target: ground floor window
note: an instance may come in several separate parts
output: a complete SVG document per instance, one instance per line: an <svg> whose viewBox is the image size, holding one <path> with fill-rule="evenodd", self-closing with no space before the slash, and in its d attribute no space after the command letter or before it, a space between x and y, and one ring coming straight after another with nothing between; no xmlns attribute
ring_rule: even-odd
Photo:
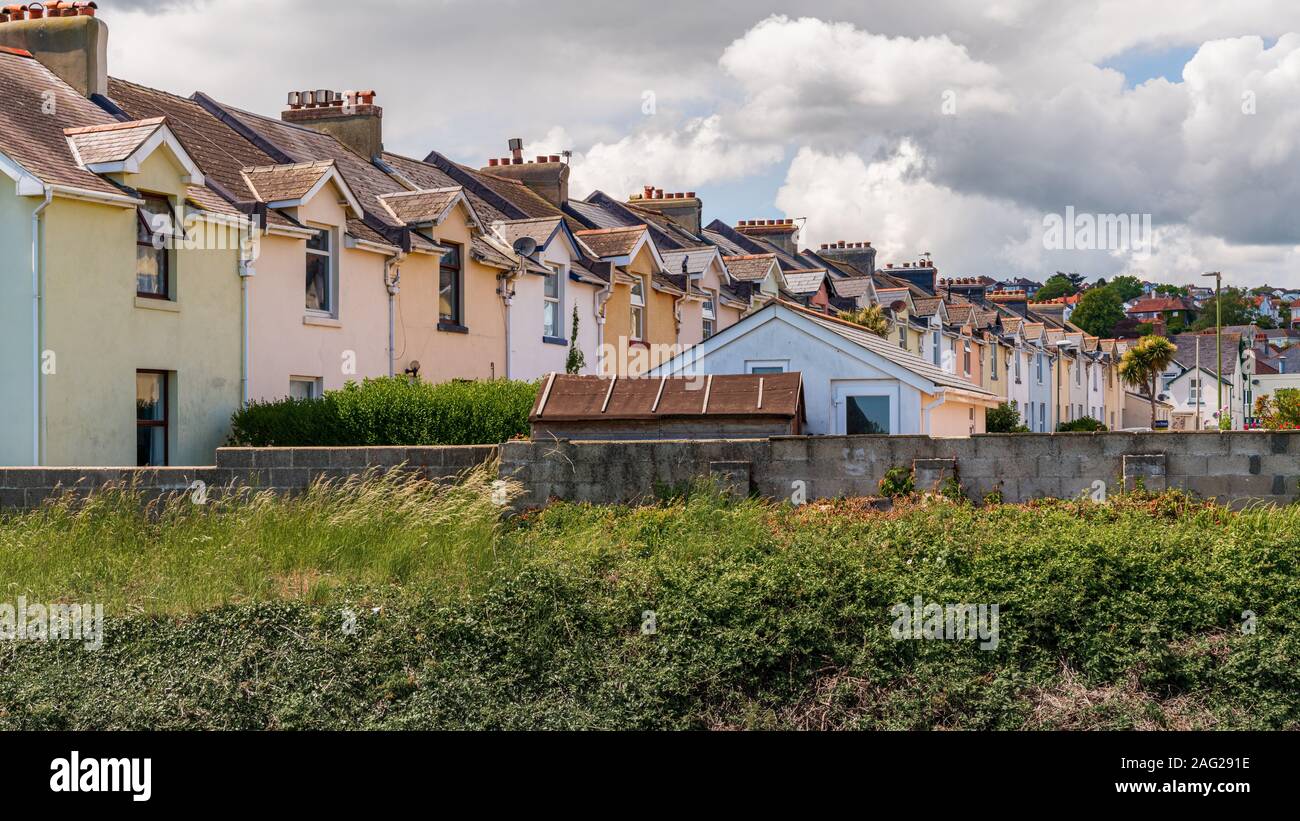
<svg viewBox="0 0 1300 821"><path fill-rule="evenodd" d="M846 404L846 421L845 430L848 435L869 434L891 434L890 397L881 395L873 396L848 396Z"/></svg>
<svg viewBox="0 0 1300 821"><path fill-rule="evenodd" d="M164 466L168 464L168 441L170 418L168 400L168 374L161 371L141 370L136 373L137 434L137 466Z"/></svg>
<svg viewBox="0 0 1300 821"><path fill-rule="evenodd" d="M290 377L290 383L289 394L290 398L304 400L321 398L323 391L322 380L314 377Z"/></svg>

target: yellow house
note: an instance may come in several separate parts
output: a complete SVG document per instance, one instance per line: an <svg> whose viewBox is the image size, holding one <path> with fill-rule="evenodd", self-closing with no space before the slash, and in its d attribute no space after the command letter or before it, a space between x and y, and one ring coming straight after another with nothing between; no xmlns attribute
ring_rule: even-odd
<svg viewBox="0 0 1300 821"><path fill-rule="evenodd" d="M240 404L243 354L241 280L252 243L249 221L206 186L204 176L163 118L119 122L82 95L106 90L102 65L74 65L91 78L86 90L74 88L26 51L0 50L0 237L7 252L0 261L0 381L0 410L8 421L0 436L0 463L10 465L80 465L107 466L208 464L227 432L230 415ZM98 36L94 17L9 23L3 28L59 22L56 32Z"/></svg>
<svg viewBox="0 0 1300 821"><path fill-rule="evenodd" d="M645 225L578 231L574 235L592 258L612 264L614 272L602 310L599 357L601 373L637 377L679 352L679 309L689 294L669 281L664 271L665 264Z"/></svg>

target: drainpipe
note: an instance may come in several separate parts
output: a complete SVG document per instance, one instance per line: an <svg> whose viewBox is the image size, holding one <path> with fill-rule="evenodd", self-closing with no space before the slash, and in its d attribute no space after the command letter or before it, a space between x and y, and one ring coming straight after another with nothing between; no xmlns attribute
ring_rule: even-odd
<svg viewBox="0 0 1300 821"><path fill-rule="evenodd" d="M247 227L250 247L247 251L242 253L238 265L238 274L240 278L241 294L241 402L245 407L251 402L251 303L250 280L256 273L254 266L253 232L258 230L256 223L250 221Z"/></svg>
<svg viewBox="0 0 1300 821"><path fill-rule="evenodd" d="M597 291L593 303L593 311L597 325L597 373L599 376L603 369L604 335L604 329L606 320L605 307L611 297L614 284L614 268L610 266L608 281L604 288Z"/></svg>
<svg viewBox="0 0 1300 821"><path fill-rule="evenodd" d="M933 437L933 432L931 420L931 411L937 408L946 402L946 391L940 390L936 396L936 400L922 407L926 429L925 434Z"/></svg>
<svg viewBox="0 0 1300 821"><path fill-rule="evenodd" d="M400 291L400 270L399 266L406 256L404 252L400 251L385 261L384 282L388 295L388 376L392 378L395 374L395 300Z"/></svg>
<svg viewBox="0 0 1300 821"><path fill-rule="evenodd" d="M34 209L32 216L32 233L33 347L34 356L32 385L33 397L33 466L41 466L43 453L42 396L43 387L41 376L43 352L43 307L42 302L43 280L43 262L41 238L42 215L52 202L53 188L45 186L43 202Z"/></svg>

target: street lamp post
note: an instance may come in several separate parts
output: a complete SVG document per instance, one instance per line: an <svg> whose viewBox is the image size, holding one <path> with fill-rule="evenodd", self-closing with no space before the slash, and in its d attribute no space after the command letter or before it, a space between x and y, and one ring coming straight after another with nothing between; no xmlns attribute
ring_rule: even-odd
<svg viewBox="0 0 1300 821"><path fill-rule="evenodd" d="M1222 362L1221 307L1221 272L1210 272L1201 275L1205 277L1214 277L1216 282L1215 289L1216 317L1216 362L1215 371L1217 387L1217 405L1219 413L1223 412L1222 392L1223 388L1223 376L1221 372ZM1231 426L1231 414L1229 410L1229 422Z"/></svg>

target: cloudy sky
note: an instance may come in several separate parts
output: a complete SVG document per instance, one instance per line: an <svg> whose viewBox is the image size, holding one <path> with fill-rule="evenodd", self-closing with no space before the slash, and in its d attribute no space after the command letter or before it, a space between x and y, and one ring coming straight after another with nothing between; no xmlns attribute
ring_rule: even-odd
<svg viewBox="0 0 1300 821"><path fill-rule="evenodd" d="M110 72L123 78L185 94L199 89L232 104L274 115L294 88L376 89L384 109L387 148L421 158L432 148L475 166L505 154L508 137L524 137L527 155L572 151L574 194L600 189L621 197L645 185L700 193L707 219L805 218L804 242L873 241L883 263L931 252L944 274L1044 277L1057 269L1108 277L1126 271L1154 280L1184 282L1207 270L1223 270L1227 282L1300 286L1300 4L1293 0L1026 0L772 3L761 0L525 3L502 0L147 0L106 0L100 14L110 26ZM1068 211L1081 215L1150 214L1153 244L1127 248L1064 249L1045 241L1045 226Z"/></svg>

